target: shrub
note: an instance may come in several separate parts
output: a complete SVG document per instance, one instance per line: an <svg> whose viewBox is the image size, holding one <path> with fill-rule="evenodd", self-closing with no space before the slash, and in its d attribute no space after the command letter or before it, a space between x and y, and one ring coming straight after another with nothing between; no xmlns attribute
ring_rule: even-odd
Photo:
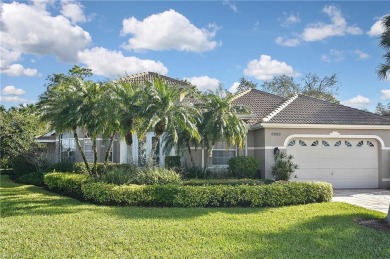
<svg viewBox="0 0 390 259"><path fill-rule="evenodd" d="M157 167L153 167L151 168L147 168L139 170L136 175L133 182L131 183L140 184L177 184L181 183L181 176L177 173L175 171L161 168Z"/></svg>
<svg viewBox="0 0 390 259"><path fill-rule="evenodd" d="M41 172L35 172L27 174L26 174L14 180L16 181L16 182L24 184L33 185L41 187L45 186L44 185L44 174Z"/></svg>
<svg viewBox="0 0 390 259"><path fill-rule="evenodd" d="M104 183L88 183L82 185L82 190L86 199L101 204L164 206L193 207L214 207L245 206L256 207L293 205L310 203L315 202L324 202L332 200L333 191L332 186L328 183L300 182L290 182L286 183L278 183L267 185L260 185L252 186L246 185L230 186L222 185L200 186L160 185L124 185L120 186Z"/></svg>
<svg viewBox="0 0 390 259"><path fill-rule="evenodd" d="M125 184L129 184L133 182L139 170L136 165L130 164L129 165L121 166L117 166L108 168L106 172L102 174L100 179L98 180L100 181L113 184L120 185Z"/></svg>
<svg viewBox="0 0 390 259"><path fill-rule="evenodd" d="M54 172L52 171L61 172L74 172L74 163L68 162L57 162L59 163L55 163L47 167L46 172Z"/></svg>
<svg viewBox="0 0 390 259"><path fill-rule="evenodd" d="M13 174L13 170L11 169L0 169L0 174L5 175L12 175Z"/></svg>
<svg viewBox="0 0 390 259"><path fill-rule="evenodd" d="M167 169L171 169L176 171L180 171L181 165L180 156L165 156L164 160L165 164L165 168Z"/></svg>
<svg viewBox="0 0 390 259"><path fill-rule="evenodd" d="M76 198L83 199L83 194L81 190L81 185L88 182L92 180L89 176L81 174L67 173L61 173L49 173L44 176L44 183L50 190Z"/></svg>
<svg viewBox="0 0 390 259"><path fill-rule="evenodd" d="M232 177L241 178L259 178L260 176L258 172L259 168L259 163L255 158L246 156L238 156L231 158L228 162L228 170L230 174Z"/></svg>
<svg viewBox="0 0 390 259"><path fill-rule="evenodd" d="M183 182L183 185L192 186L213 185L228 185L232 186L243 185L260 185L269 184L275 181L271 180L267 180L247 179L190 179L192 180L187 180Z"/></svg>
<svg viewBox="0 0 390 259"><path fill-rule="evenodd" d="M194 167L185 168L184 175L185 178L190 178L188 179L197 178L203 178L203 169L200 167L192 166Z"/></svg>
<svg viewBox="0 0 390 259"><path fill-rule="evenodd" d="M275 161L275 163L272 167L272 174L275 175L275 180L277 181L281 180L284 181L288 181L293 173L295 172L295 170L299 168L297 164L293 163L292 158L293 160L293 155L288 155L284 152L279 152L281 153L276 153L274 157Z"/></svg>
<svg viewBox="0 0 390 259"><path fill-rule="evenodd" d="M26 174L32 173L37 171L35 165L30 162L23 157L23 156L20 155L12 159L12 166L13 172L10 176L10 178L14 180Z"/></svg>

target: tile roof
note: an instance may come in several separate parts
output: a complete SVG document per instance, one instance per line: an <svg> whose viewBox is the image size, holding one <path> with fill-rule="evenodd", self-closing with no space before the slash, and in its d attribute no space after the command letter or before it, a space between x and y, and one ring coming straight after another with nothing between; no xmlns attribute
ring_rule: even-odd
<svg viewBox="0 0 390 259"><path fill-rule="evenodd" d="M286 101L287 99L282 97L264 92L256 89L252 89L251 91L245 94L240 96L232 102L236 105L242 105L246 107L253 115L254 113L254 118L247 121L248 124L253 125L259 123L265 117L269 114L277 107Z"/></svg>
<svg viewBox="0 0 390 259"><path fill-rule="evenodd" d="M56 131L54 130L51 131L45 134L35 137L35 141L37 142L46 143L51 142L55 142L56 140Z"/></svg>
<svg viewBox="0 0 390 259"><path fill-rule="evenodd" d="M163 82L171 86L181 87L186 88L195 87L189 83L185 81L180 80L171 78L154 72L143 72L145 73L141 73L129 76L124 77L120 79L126 82L137 84L145 84L146 82L153 83L155 79L159 79L163 80Z"/></svg>
<svg viewBox="0 0 390 259"><path fill-rule="evenodd" d="M277 123L300 124L325 124L348 125L390 125L390 119L376 114L329 102L300 94L298 97L277 114L268 121L268 123Z"/></svg>
<svg viewBox="0 0 390 259"><path fill-rule="evenodd" d="M262 123L304 124L324 124L347 125L390 125L390 118L383 116L322 100L300 94L289 99L268 93L255 89L236 98L233 102L237 105L243 105L255 116L247 122L251 125Z"/></svg>

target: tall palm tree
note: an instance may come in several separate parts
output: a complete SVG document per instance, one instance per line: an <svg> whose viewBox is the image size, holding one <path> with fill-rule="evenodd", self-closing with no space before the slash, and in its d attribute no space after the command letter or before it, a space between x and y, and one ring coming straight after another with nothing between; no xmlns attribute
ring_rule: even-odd
<svg viewBox="0 0 390 259"><path fill-rule="evenodd" d="M384 63L379 65L377 72L380 79L387 79L389 75L390 67L390 15L388 15L383 18L382 22L383 24L385 29L380 38L380 42L379 45L384 48L386 52L383 57L384 57L385 61Z"/></svg>
<svg viewBox="0 0 390 259"><path fill-rule="evenodd" d="M161 80L155 80L154 84L149 84L145 92L144 101L144 106L141 113L144 119L142 123L141 134L150 131L154 131L156 140L153 144L151 152L147 163L150 167L153 161L153 157L162 134L165 132L169 133L172 137L173 143L178 143L179 139L179 131L184 131L188 133L190 137L199 140L200 136L196 124L196 119L199 115L199 111L194 107L186 103L181 102L181 100L186 94L186 90L174 87L170 87Z"/></svg>
<svg viewBox="0 0 390 259"><path fill-rule="evenodd" d="M231 94L225 91L221 87L214 93L210 91L202 97L205 112L203 114L203 120L200 127L203 145L206 149L207 153L207 158L203 170L204 174L206 173L214 147L217 142L225 141L227 146L236 145L241 149L245 143L245 138L247 130L245 124L237 115L241 110L242 108L235 107L232 102L234 95Z"/></svg>

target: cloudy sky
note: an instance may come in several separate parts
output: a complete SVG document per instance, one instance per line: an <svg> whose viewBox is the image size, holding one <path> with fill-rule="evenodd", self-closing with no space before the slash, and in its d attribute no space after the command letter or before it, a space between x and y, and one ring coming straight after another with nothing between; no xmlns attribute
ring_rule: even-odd
<svg viewBox="0 0 390 259"><path fill-rule="evenodd" d="M383 30L379 19L390 12L390 1L333 2L317 1L283 2L259 1L174 1L168 2L158 1L54 1L41 1L5 1L1 4L1 43L0 47L1 95L1 104L7 107L36 102L44 90L47 76L54 73L65 73L75 64L92 69L96 80L108 80L147 71L152 71L175 78L186 79L198 86L201 90L216 89L220 83L227 89L234 91L237 81L243 76L258 84L260 90L262 82L283 74L295 77L299 81L303 74L315 73L321 76L337 74L340 85L338 98L345 105L373 111L378 102L386 103L390 101L390 81L379 81L375 69L383 60L384 51L378 45L378 38Z"/></svg>

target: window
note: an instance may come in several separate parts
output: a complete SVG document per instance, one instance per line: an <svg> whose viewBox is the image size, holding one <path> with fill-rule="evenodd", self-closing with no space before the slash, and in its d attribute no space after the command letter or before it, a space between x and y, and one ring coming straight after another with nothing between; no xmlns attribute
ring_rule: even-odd
<svg viewBox="0 0 390 259"><path fill-rule="evenodd" d="M352 147L352 145L349 141L345 141L345 145L348 147Z"/></svg>
<svg viewBox="0 0 390 259"><path fill-rule="evenodd" d="M289 146L294 146L295 144L295 140L293 140L289 142L288 145Z"/></svg>
<svg viewBox="0 0 390 259"><path fill-rule="evenodd" d="M92 146L92 140L89 138L84 138L84 153L87 161L91 163L95 162L94 161L94 156Z"/></svg>
<svg viewBox="0 0 390 259"><path fill-rule="evenodd" d="M227 165L230 158L234 157L236 155L236 151L234 150L213 150L213 154L212 161L213 165Z"/></svg>
<svg viewBox="0 0 390 259"><path fill-rule="evenodd" d="M299 140L299 145L302 146L307 146L307 145L303 140Z"/></svg>
<svg viewBox="0 0 390 259"><path fill-rule="evenodd" d="M334 145L336 147L342 146L341 145L341 141L337 141Z"/></svg>
<svg viewBox="0 0 390 259"><path fill-rule="evenodd" d="M322 145L328 147L330 146L328 142L324 140L322 140Z"/></svg>
<svg viewBox="0 0 390 259"><path fill-rule="evenodd" d="M310 145L313 146L317 146L319 142L317 139L316 141L315 141Z"/></svg>
<svg viewBox="0 0 390 259"><path fill-rule="evenodd" d="M367 141L367 145L370 147L374 147L374 145L371 141Z"/></svg>
<svg viewBox="0 0 390 259"><path fill-rule="evenodd" d="M357 147L362 147L363 145L363 141L360 141L357 143Z"/></svg>
<svg viewBox="0 0 390 259"><path fill-rule="evenodd" d="M60 147L59 151L60 153L60 161L63 162L75 162L75 158L76 144L72 134L70 133L62 133L60 137Z"/></svg>

